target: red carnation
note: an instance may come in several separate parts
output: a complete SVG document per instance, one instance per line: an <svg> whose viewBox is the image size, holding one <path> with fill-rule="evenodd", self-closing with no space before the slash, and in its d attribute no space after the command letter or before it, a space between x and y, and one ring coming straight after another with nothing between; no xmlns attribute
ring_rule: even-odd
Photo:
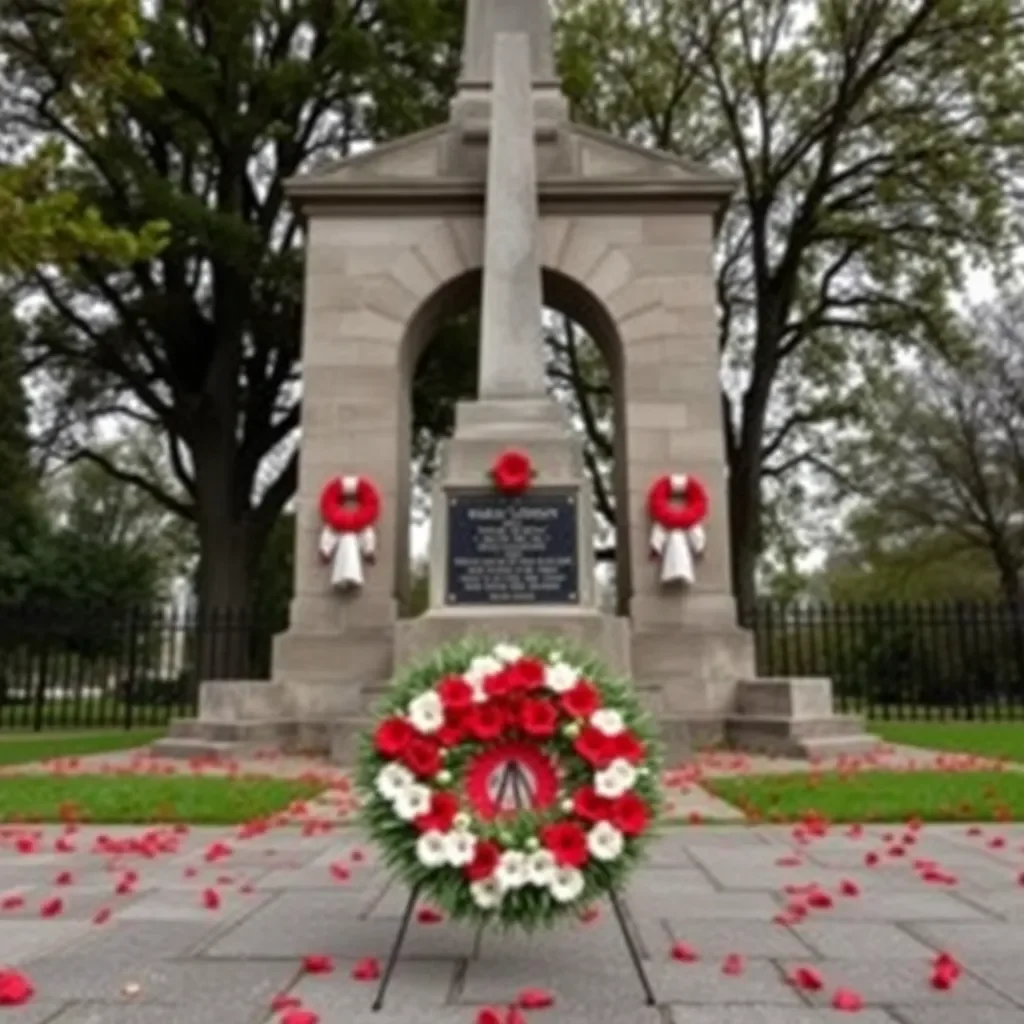
<svg viewBox="0 0 1024 1024"><path fill-rule="evenodd" d="M596 822L609 820L615 802L598 795L592 786L579 788L573 795L574 812L577 816L587 821Z"/></svg>
<svg viewBox="0 0 1024 1024"><path fill-rule="evenodd" d="M422 736L415 736L408 743L402 753L401 758L407 767L417 776L423 778L430 777L436 774L441 768L440 748L436 741Z"/></svg>
<svg viewBox="0 0 1024 1024"><path fill-rule="evenodd" d="M554 855L557 865L565 867L582 868L588 858L586 835L578 825L569 822L546 825L540 832L541 843Z"/></svg>
<svg viewBox="0 0 1024 1024"><path fill-rule="evenodd" d="M523 730L527 735L536 738L547 738L553 735L557 727L558 717L558 712L554 705L549 701L541 699L525 699L520 712L520 723Z"/></svg>
<svg viewBox="0 0 1024 1024"><path fill-rule="evenodd" d="M459 809L459 800L452 792L434 792L431 797L431 807L427 813L416 818L414 824L423 832L434 830L445 832L451 829Z"/></svg>
<svg viewBox="0 0 1024 1024"><path fill-rule="evenodd" d="M600 707L600 695L594 686L585 680L581 680L570 690L561 696L561 705L565 712L572 717L588 719Z"/></svg>
<svg viewBox="0 0 1024 1024"><path fill-rule="evenodd" d="M538 689L543 685L545 677L545 665L535 658L523 657L507 667L507 672L513 689L528 692Z"/></svg>
<svg viewBox="0 0 1024 1024"><path fill-rule="evenodd" d="M471 707L473 702L473 690L465 680L457 676L448 676L437 685L436 690L446 711L455 709L459 710Z"/></svg>
<svg viewBox="0 0 1024 1024"><path fill-rule="evenodd" d="M635 765L640 763L644 758L646 752L644 746L636 736L627 730L610 739L609 744L611 750L612 758L622 758Z"/></svg>
<svg viewBox="0 0 1024 1024"><path fill-rule="evenodd" d="M587 763L598 769L605 769L616 756L614 750L614 738L610 738L592 726L586 726L574 742L574 749Z"/></svg>
<svg viewBox="0 0 1024 1024"><path fill-rule="evenodd" d="M467 716L466 726L469 732L476 738L483 741L491 741L500 737L506 725L505 715L501 708L487 704L481 704L473 707Z"/></svg>
<svg viewBox="0 0 1024 1024"><path fill-rule="evenodd" d="M403 750L415 734L411 725L403 719L395 718L390 718L381 722L376 730L374 740L377 751L384 756L390 758L397 757Z"/></svg>
<svg viewBox="0 0 1024 1024"><path fill-rule="evenodd" d="M484 690L488 697L495 698L500 698L504 697L510 693L513 687L513 681L508 669L506 668L485 678L483 686Z"/></svg>
<svg viewBox="0 0 1024 1024"><path fill-rule="evenodd" d="M468 711L461 709L447 709L445 715L445 722L441 729L435 734L438 742L444 748L454 747L463 741L465 734L465 724Z"/></svg>
<svg viewBox="0 0 1024 1024"><path fill-rule="evenodd" d="M498 490L507 495L519 495L527 490L533 476L533 468L529 457L526 453L516 450L506 450L497 457L492 466L491 475Z"/></svg>
<svg viewBox="0 0 1024 1024"><path fill-rule="evenodd" d="M466 868L466 873L470 881L482 881L491 877L497 867L501 852L497 844L489 840L484 840L476 844L473 861Z"/></svg>
<svg viewBox="0 0 1024 1024"><path fill-rule="evenodd" d="M642 833L648 825L649 813L646 805L634 792L629 792L612 802L609 821L626 836L636 836Z"/></svg>

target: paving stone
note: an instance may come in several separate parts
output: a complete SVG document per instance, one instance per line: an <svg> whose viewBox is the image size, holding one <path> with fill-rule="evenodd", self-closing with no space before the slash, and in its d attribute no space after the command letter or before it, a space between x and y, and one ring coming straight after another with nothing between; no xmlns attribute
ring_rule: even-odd
<svg viewBox="0 0 1024 1024"><path fill-rule="evenodd" d="M1005 877L1002 882L1002 887L992 891L962 890L958 892L961 897L991 914L1015 922L1024 922L1024 888L1007 889Z"/></svg>
<svg viewBox="0 0 1024 1024"><path fill-rule="evenodd" d="M4 1024L50 1024L64 1008L66 1004L54 1000L35 998L31 1003L18 1007L5 1007L0 1010Z"/></svg>
<svg viewBox="0 0 1024 1024"><path fill-rule="evenodd" d="M695 894L713 894L718 891L703 871L695 868L678 868L670 869L645 867L631 875L626 888L623 894L630 905L646 902L662 905L666 897L687 898Z"/></svg>
<svg viewBox="0 0 1024 1024"><path fill-rule="evenodd" d="M907 925L909 931L937 949L945 950L964 958L976 957L981 958L1018 955L1024 958L1024 928L1017 923L991 922L958 922L942 925L924 922Z"/></svg>
<svg viewBox="0 0 1024 1024"><path fill-rule="evenodd" d="M826 957L857 959L883 959L898 958L927 959L934 955L934 950L896 925L885 922L864 922L812 920L793 927L793 931L816 953Z"/></svg>
<svg viewBox="0 0 1024 1024"><path fill-rule="evenodd" d="M723 974L721 962L701 961L691 964L671 962L656 964L652 970L652 979L659 1002L693 1005L723 1005L756 1004L789 1006L802 1004L799 995L786 981L775 963L754 959L745 961L742 973L735 976ZM681 1011L676 1014L682 1020L688 1019Z"/></svg>
<svg viewBox="0 0 1024 1024"><path fill-rule="evenodd" d="M976 1004L971 1006L969 1018L965 1016L965 1012L963 1006L911 1005L896 1005L891 1008L902 1024L1024 1024L1024 1010L1007 1007L986 1006ZM866 1024L862 1017L857 1017L857 1024Z"/></svg>
<svg viewBox="0 0 1024 1024"><path fill-rule="evenodd" d="M964 963L969 971L1017 1003L1024 1007L1024 973L1022 973L1022 959L1020 955L1007 954L1007 955L981 957L972 955L964 958Z"/></svg>
<svg viewBox="0 0 1024 1024"><path fill-rule="evenodd" d="M827 1005L835 988L846 987L858 992L869 1005L932 1003L987 1004L1007 1007L1010 1003L996 991L965 973L951 990L937 990L930 985L931 969L930 957L919 960L867 960L831 959L817 964L826 982L825 989L820 992L804 992L804 996L814 1004ZM788 962L782 965L787 972L800 965L800 962Z"/></svg>
<svg viewBox="0 0 1024 1024"><path fill-rule="evenodd" d="M245 1003L227 1007L221 1005L203 1006L190 1002L173 1005L133 1002L129 1003L115 1004L99 1002L88 1002L75 1004L54 1017L45 1019L45 1024L261 1024L267 1019L266 1010ZM13 1018L9 1024L19 1024L18 1018ZM38 1024L44 1024L41 1017Z"/></svg>
<svg viewBox="0 0 1024 1024"><path fill-rule="evenodd" d="M773 895L765 893L724 893L698 894L684 896L672 904L663 904L659 916L671 922L713 918L735 920L769 921L780 912L783 903Z"/></svg>
<svg viewBox="0 0 1024 1024"><path fill-rule="evenodd" d="M480 932L478 957L491 959L535 957L539 959L555 958L571 962L574 957L587 957L594 954L608 956L614 961L616 957L627 958L629 954L620 926L610 908L602 905L599 918L586 924L571 919L551 929L530 933L484 929ZM647 922L648 928L641 932L630 917L626 922L639 946L643 955L659 956L667 941L665 931L654 921Z"/></svg>
<svg viewBox="0 0 1024 1024"><path fill-rule="evenodd" d="M778 957L807 956L811 951L796 934L775 924L758 921L733 921L710 918L706 919L690 919L685 922L673 921L667 927L671 941L683 941L694 947L701 957L719 959L733 952L748 957ZM662 952L654 950L653 955L657 958ZM668 955L667 944L664 955Z"/></svg>
<svg viewBox="0 0 1024 1024"><path fill-rule="evenodd" d="M91 927L81 922L49 921L5 921L0 921L0 964L16 965L69 945L87 934Z"/></svg>
<svg viewBox="0 0 1024 1024"><path fill-rule="evenodd" d="M385 1010L393 1012L404 1010L407 1019L411 1009L421 1011L423 1020L433 1021L435 1009L443 1006L448 1000L457 978L458 960L416 960L402 958L397 964L386 994ZM303 975L287 993L301 999L304 1005L317 1010L354 1012L369 1011L378 989L380 982L358 982L351 977L353 961L338 961L334 972L324 975Z"/></svg>
<svg viewBox="0 0 1024 1024"><path fill-rule="evenodd" d="M48 920L91 922L96 912L102 908L119 909L128 907L138 895L118 896L114 891L114 887L112 883L100 887L75 885L67 887L30 890L24 894L26 902L20 910L3 913L3 921L26 921L39 920L42 905L53 898L59 898L63 904L59 914Z"/></svg>
<svg viewBox="0 0 1024 1024"><path fill-rule="evenodd" d="M703 847L711 846L719 848L738 848L760 846L772 841L756 830L738 826L716 826L706 825L687 829L685 833L685 842L691 850L697 850Z"/></svg>
<svg viewBox="0 0 1024 1024"><path fill-rule="evenodd" d="M399 880L390 880L383 876L378 876L369 884L355 879L337 888L355 898L368 918L399 918L404 914L410 895L410 889ZM417 909L432 905L428 897L417 901Z"/></svg>
<svg viewBox="0 0 1024 1024"><path fill-rule="evenodd" d="M115 911L116 918L121 921L191 921L224 927L233 921L252 913L272 899L274 894L242 894L235 888L217 887L222 903L215 912L202 905L199 889L188 896L164 890L143 894L129 905Z"/></svg>
<svg viewBox="0 0 1024 1024"><path fill-rule="evenodd" d="M299 957L313 952L355 959L367 956L387 956L399 926L399 919L378 919L355 922L351 913L351 902L344 893L316 891L282 893L211 944L204 953L210 957L251 957L258 958ZM403 956L437 958L470 956L474 948L475 936L471 929L450 924L422 925L413 921L403 948Z"/></svg>
<svg viewBox="0 0 1024 1024"><path fill-rule="evenodd" d="M656 867L693 867L694 863L689 846L684 837L671 833L667 835L662 835L651 841L647 849L644 860L645 866Z"/></svg>
<svg viewBox="0 0 1024 1024"><path fill-rule="evenodd" d="M927 921L948 921L952 922L973 920L984 921L988 916L984 911L961 900L951 893L931 891L922 886L921 891L895 891L875 894L874 898L858 898L837 900L834 907L821 913L833 919L864 919L906 922Z"/></svg>
<svg viewBox="0 0 1024 1024"><path fill-rule="evenodd" d="M672 1007L669 1012L673 1024L848 1024L851 1019L850 1014L827 1009L745 1005L747 1006L685 1007ZM857 1024L896 1024L896 1019L883 1009L874 1009L861 1012L854 1019ZM955 1024L966 1024L961 1020Z"/></svg>

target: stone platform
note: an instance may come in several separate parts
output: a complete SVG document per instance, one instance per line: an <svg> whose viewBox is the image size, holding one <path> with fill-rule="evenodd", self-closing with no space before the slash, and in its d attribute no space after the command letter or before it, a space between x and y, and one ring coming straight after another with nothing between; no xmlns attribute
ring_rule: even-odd
<svg viewBox="0 0 1024 1024"><path fill-rule="evenodd" d="M759 679L739 682L729 703L716 713L689 713L664 707L661 688L637 686L639 695L655 719L669 764L676 764L700 749L722 745L757 753L804 758L824 758L865 754L880 745L877 738L866 733L859 717L834 715L831 684L828 679ZM359 737L372 726L372 707L386 690L386 682L363 688L356 708L345 713L318 707L316 698L324 693L327 683L213 682L202 685L199 718L173 720L168 735L153 746L155 754L166 757L239 756L273 746L287 753L331 754L336 764L352 765Z"/></svg>
<svg viewBox="0 0 1024 1024"><path fill-rule="evenodd" d="M414 923L383 1013L370 1013L375 986L352 980L354 963L365 957L385 958L406 898L353 829L305 838L296 827L241 841L234 830L191 829L176 852L153 859L121 858L121 867L139 871L135 893L117 898L105 858L86 853L98 831L117 837L142 834L143 828L82 828L74 854L52 852L56 829L45 829L44 852L25 856L0 843L0 894L22 893L26 907L0 915L0 962L29 976L37 993L27 1006L0 1010L4 1024L271 1024L271 999L286 992L328 1024L474 1024L481 1007L507 1005L525 988L547 988L556 1000L549 1010L525 1012L529 1024L837 1024L1024 1024L1024 892L1015 880L1023 862L1024 826L984 826L980 836L961 826L927 826L919 833L914 855L934 860L959 878L956 887L939 889L921 882L906 858L866 870L864 852L885 849L880 827L855 840L838 827L806 847L794 846L789 828L705 827L676 829L655 842L650 862L633 876L626 898L629 917L657 994L658 1008L646 1009L610 909L600 905L597 919L528 939L473 931L446 923ZM788 899L784 886L816 883L836 901L795 927L773 922ZM945 992L931 986L932 960L940 949L954 954L966 969L956 985ZM785 978L797 966L814 966L824 981L820 992L798 991ZM864 1010L852 1016L828 1008L840 987L862 996ZM303 973L304 956L330 956L334 970L321 976ZM669 956L673 942L689 943L700 957L695 963L678 963ZM62 915L41 919L37 907L56 892L65 900ZM206 864L203 851L220 839L234 851L216 865ZM204 908L200 893L211 886L222 896L218 910ZM352 877L337 883L328 869L333 864L345 865ZM74 884L54 890L57 872L71 871ZM114 911L107 924L91 923L100 906ZM723 973L724 959L740 956L739 973ZM857 897L838 895L843 880L857 883ZM1000 851L987 846L996 834L1007 840Z"/></svg>

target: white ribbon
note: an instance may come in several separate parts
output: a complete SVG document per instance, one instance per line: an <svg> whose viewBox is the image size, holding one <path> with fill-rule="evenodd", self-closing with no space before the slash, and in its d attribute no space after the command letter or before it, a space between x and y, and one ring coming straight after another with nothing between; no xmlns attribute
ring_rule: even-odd
<svg viewBox="0 0 1024 1024"><path fill-rule="evenodd" d="M667 529L657 522L652 527L650 546L653 553L661 558L661 583L683 582L692 586L696 581L695 558L701 555L706 547L706 535L702 526L698 524L688 529ZM685 491L688 478L682 474L675 474L669 477L672 494L680 498Z"/></svg>
<svg viewBox="0 0 1024 1024"><path fill-rule="evenodd" d="M322 530L319 543L319 552L324 561L331 561L331 586L344 589L362 586L364 582L363 561L374 557L376 548L375 532L371 526L359 532L340 532L325 524ZM358 486L358 477L344 476L340 480L344 497L354 499Z"/></svg>

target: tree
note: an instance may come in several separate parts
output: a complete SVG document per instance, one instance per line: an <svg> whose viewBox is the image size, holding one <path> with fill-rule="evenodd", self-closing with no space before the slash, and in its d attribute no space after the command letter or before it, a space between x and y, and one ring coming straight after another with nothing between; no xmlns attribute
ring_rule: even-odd
<svg viewBox="0 0 1024 1024"><path fill-rule="evenodd" d="M737 175L738 189L721 231L718 255L719 343L723 351L734 591L744 609L754 598L755 565L764 545L764 495L819 452L817 427L853 416L858 364L891 358L892 351L947 329L953 295L971 257L1001 260L1014 242L1013 204L1020 191L1014 176L1024 139L1024 15L1019 0L810 0L566 0L561 4L562 70L578 117L634 140L716 165Z"/></svg>
<svg viewBox="0 0 1024 1024"><path fill-rule="evenodd" d="M0 492L0 600L14 600L24 593L31 575L32 551L44 524L39 499L39 481L31 461L27 401L22 382L23 368L20 349L22 332L10 308L1 308L0 313L0 478L3 482Z"/></svg>
<svg viewBox="0 0 1024 1024"><path fill-rule="evenodd" d="M301 228L285 197L283 183L314 160L348 154L355 145L409 131L439 118L454 75L460 13L454 0L362 0L341 6L330 0L204 0L170 0L142 9L133 61L160 86L159 99L136 93L116 97L89 118L52 103L51 91L65 71L45 42L62 21L58 8L42 13L30 0L8 0L19 19L20 38L5 28L0 47L12 66L1 85L3 104L24 128L67 143L81 192L114 227L161 220L173 225L167 244L157 255L121 269L98 257L81 257L70 273L33 275L47 302L32 320L33 354L63 400L57 406L85 417L122 416L163 433L176 484L168 488L74 436L73 456L91 460L195 525L200 549L200 606L246 609L251 599L251 574L276 520L295 490L297 463L292 437L300 419L297 381L300 340ZM241 667L223 663L217 670L229 674Z"/></svg>
<svg viewBox="0 0 1024 1024"><path fill-rule="evenodd" d="M891 371L871 369L862 399L869 428L842 442L833 472L841 493L853 494L867 503L867 515L885 523L889 550L937 549L953 561L970 559L985 566L983 572L998 579L999 592L1008 600L1020 600L1024 562L1024 330L1021 326L1024 295L977 311L968 326L971 348L958 358L924 351L912 362Z"/></svg>
<svg viewBox="0 0 1024 1024"><path fill-rule="evenodd" d="M68 153L58 138L40 141L25 135L18 117L5 110L0 115L5 148L0 151L0 275L32 268L40 263L67 263L84 254L98 255L108 260L127 262L155 251L162 243L164 224L136 225L132 230L106 225L95 208L65 181L64 165ZM49 0L23 3L5 0L0 5L0 32L6 40L8 57L24 47L46 46L49 64L63 73L54 75L50 98L53 106L86 119L119 93L155 94L155 83L132 66L131 57L138 33L137 0L63 0L63 11ZM8 68L10 86L16 88L25 83L12 67ZM57 29L43 38L35 34L44 26Z"/></svg>

